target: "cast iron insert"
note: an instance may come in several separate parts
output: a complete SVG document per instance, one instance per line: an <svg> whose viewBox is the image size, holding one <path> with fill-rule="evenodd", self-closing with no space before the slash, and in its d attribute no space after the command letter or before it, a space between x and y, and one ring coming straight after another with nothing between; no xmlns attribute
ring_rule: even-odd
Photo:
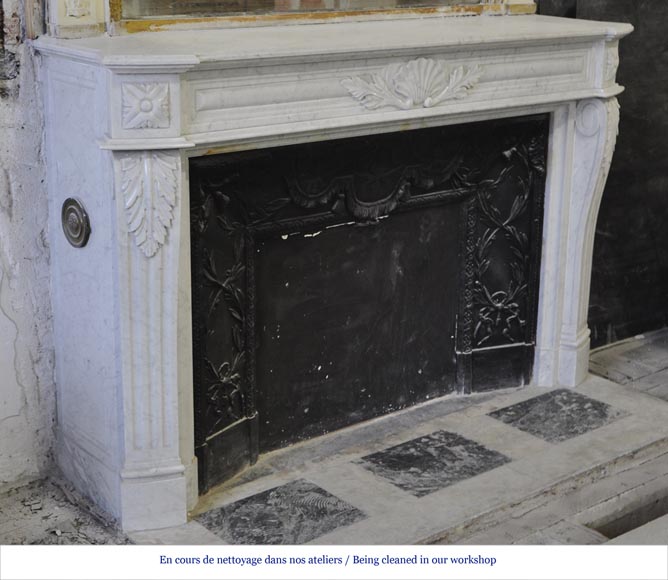
<svg viewBox="0 0 668 580"><path fill-rule="evenodd" d="M531 379L535 335L548 115L534 117L409 131L197 158L191 161L192 253L196 448L201 492L237 472L264 452L449 393L463 393L522 385Z"/></svg>

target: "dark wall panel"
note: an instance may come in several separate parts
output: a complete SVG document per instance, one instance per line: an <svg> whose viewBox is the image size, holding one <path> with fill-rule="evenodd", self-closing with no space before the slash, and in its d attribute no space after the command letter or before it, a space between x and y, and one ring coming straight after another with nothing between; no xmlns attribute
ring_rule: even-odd
<svg viewBox="0 0 668 580"><path fill-rule="evenodd" d="M628 22L634 25L636 31L620 43L621 62L618 79L627 89L619 98L622 112L618 144L600 210L595 244L589 318L593 345L597 346L665 326L668 322L668 173L668 35L665 28L668 23L668 3L663 0L579 0L577 7L577 18L597 20Z"/></svg>
<svg viewBox="0 0 668 580"><path fill-rule="evenodd" d="M552 16L567 17L576 17L576 12L577 0L537 0L537 11L539 14Z"/></svg>

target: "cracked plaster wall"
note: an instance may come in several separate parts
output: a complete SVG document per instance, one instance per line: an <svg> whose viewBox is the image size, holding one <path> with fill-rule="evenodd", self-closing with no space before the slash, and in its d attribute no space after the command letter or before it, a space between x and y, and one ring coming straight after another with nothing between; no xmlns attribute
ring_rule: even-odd
<svg viewBox="0 0 668 580"><path fill-rule="evenodd" d="M53 441L53 422L55 407L54 365L49 280L49 250L47 240L47 200L42 143L43 128L40 97L36 82L35 59L29 46L23 42L23 4L18 0L2 0L3 29L0 46L0 484L39 475L50 466L50 451Z"/></svg>

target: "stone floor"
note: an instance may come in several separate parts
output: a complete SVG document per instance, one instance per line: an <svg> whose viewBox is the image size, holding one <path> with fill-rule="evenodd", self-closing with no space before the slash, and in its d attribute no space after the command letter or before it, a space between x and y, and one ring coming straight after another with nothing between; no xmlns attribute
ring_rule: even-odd
<svg viewBox="0 0 668 580"><path fill-rule="evenodd" d="M592 353L590 361L590 368L592 372L620 384L626 385L668 402L668 329L642 335L605 347L598 349Z"/></svg>
<svg viewBox="0 0 668 580"><path fill-rule="evenodd" d="M202 497L188 524L175 528L130 534L130 541L141 544L397 544L426 543L501 544L597 544L612 541L668 544L668 518L654 519L668 510L668 334L662 331L598 350L592 356L592 374L577 390L525 388L465 397L448 397L263 456L257 464L242 475ZM65 526L57 516L33 513L36 487L0 497L0 543L80 543L82 525ZM84 540L93 543L117 543L128 540L102 525L99 536L84 530ZM69 521L82 521L79 515L69 515ZM41 534L33 520L41 517ZM70 501L67 510L77 509Z"/></svg>
<svg viewBox="0 0 668 580"><path fill-rule="evenodd" d="M67 483L56 478L0 487L0 544L75 544L79 545L94 544L127 544L132 542L126 536L117 530L112 522L107 520L105 514L99 513Z"/></svg>

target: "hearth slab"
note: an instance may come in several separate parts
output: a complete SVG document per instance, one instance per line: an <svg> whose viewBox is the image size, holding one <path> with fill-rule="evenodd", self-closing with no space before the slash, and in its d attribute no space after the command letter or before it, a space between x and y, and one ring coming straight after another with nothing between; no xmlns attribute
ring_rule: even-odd
<svg viewBox="0 0 668 580"><path fill-rule="evenodd" d="M608 424L628 414L607 404L567 389L558 389L534 398L489 413L490 416L551 443L558 443L583 434Z"/></svg>
<svg viewBox="0 0 668 580"><path fill-rule="evenodd" d="M510 461L505 455L487 448L458 434L446 431L438 431L366 456L359 462L378 476L388 480L401 489L417 497L421 497L500 466Z"/></svg>
<svg viewBox="0 0 668 580"><path fill-rule="evenodd" d="M668 404L634 389L592 375L576 392L625 412L625 417L566 441L551 443L490 417L489 413L544 395L545 389L531 387L464 398L445 398L263 456L247 473L202 497L196 509L194 525L179 530L132 534L132 539L138 543L175 544L209 544L214 533L221 543L231 543L215 529L200 526L202 514L228 506L298 480L306 480L366 514L365 518L338 527L305 543L323 545L431 543L437 541L460 543L475 536L479 543L512 543L538 530L558 523L574 510L579 510L661 474L648 469L649 462L668 453ZM427 437L437 431L453 432L513 459L495 468L417 498L367 469L360 459L412 440ZM603 490L590 497L597 481ZM550 500L567 496L560 504Z"/></svg>
<svg viewBox="0 0 668 580"><path fill-rule="evenodd" d="M350 525L367 517L364 513L309 481L300 479L265 491L205 513L196 518L200 524L230 544L302 544L343 526Z"/></svg>

